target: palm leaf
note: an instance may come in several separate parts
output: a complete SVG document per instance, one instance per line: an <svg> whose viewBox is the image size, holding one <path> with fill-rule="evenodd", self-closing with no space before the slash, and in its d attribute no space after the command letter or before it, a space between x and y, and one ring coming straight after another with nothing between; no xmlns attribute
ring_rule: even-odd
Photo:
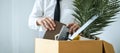
<svg viewBox="0 0 120 53"><path fill-rule="evenodd" d="M116 0L74 0L74 4L73 5L75 6L74 11L75 13L73 15L75 18L79 20L80 26L82 26L84 24L95 15L99 15L99 18L97 19L85 29L82 33L84 37L91 38L90 36L92 35L92 36L101 34L100 30L101 31L103 31L104 27L110 26L109 25L109 23L115 22L111 20L115 19L115 17L114 17L120 10L120 4L119 6L120 1Z"/></svg>

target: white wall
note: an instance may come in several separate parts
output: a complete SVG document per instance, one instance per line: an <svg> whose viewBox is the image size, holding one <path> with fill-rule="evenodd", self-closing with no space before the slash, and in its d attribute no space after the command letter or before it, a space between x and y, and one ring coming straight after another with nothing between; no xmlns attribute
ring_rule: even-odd
<svg viewBox="0 0 120 53"><path fill-rule="evenodd" d="M37 33L37 32L32 30L28 28L28 18L33 6L34 0L0 0L0 53L34 53L34 38L36 38L38 34Z"/></svg>
<svg viewBox="0 0 120 53"><path fill-rule="evenodd" d="M32 9L34 2L34 0L0 0L0 53L34 53L34 38L37 37L38 33L37 32L32 30L28 28L28 17ZM120 24L119 26L120 20L120 18L117 18L119 19L115 19L118 21L113 23L108 27L106 27L103 33L103 34L100 35L100 38L107 41L113 45L115 49L116 53L119 53L120 51L120 45L119 47L120 42L119 39L120 35L119 37L120 31L119 33L120 27L119 28ZM120 15L117 16L120 17Z"/></svg>
<svg viewBox="0 0 120 53"><path fill-rule="evenodd" d="M12 40L10 39L12 38L11 34L12 36L11 31L11 1L9 0L0 0L0 53L12 53L12 48L11 50L12 46Z"/></svg>
<svg viewBox="0 0 120 53"><path fill-rule="evenodd" d="M34 53L34 39L37 35L38 34L34 32L36 31L32 31L29 27L28 29L28 18L33 6L34 2L34 0L12 0L12 39L13 43L12 41L13 45L13 53Z"/></svg>

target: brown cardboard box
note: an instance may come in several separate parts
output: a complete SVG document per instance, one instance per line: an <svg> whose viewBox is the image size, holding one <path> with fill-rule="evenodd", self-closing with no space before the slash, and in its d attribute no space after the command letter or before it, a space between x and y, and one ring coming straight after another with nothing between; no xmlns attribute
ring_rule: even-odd
<svg viewBox="0 0 120 53"><path fill-rule="evenodd" d="M35 40L35 53L114 53L114 49L113 49L112 45L102 40L83 40L77 41L79 40L71 41L60 41L50 40L37 38Z"/></svg>

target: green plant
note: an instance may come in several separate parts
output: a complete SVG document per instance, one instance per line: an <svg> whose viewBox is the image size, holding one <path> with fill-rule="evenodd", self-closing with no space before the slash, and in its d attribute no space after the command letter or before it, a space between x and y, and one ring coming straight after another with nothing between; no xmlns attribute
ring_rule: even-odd
<svg viewBox="0 0 120 53"><path fill-rule="evenodd" d="M76 7L74 9L75 13L72 15L76 18L78 18L76 19L80 21L79 22L80 26L81 26L87 22L85 21L87 21L92 17L95 15L98 15L99 16L98 19L97 19L91 24L82 32L82 36L89 38L91 38L91 36L93 36L101 34L100 30L101 31L102 31L104 27L108 26L110 22L111 23L115 21L112 20L116 17L114 17L120 10L120 4L119 6L120 1L116 0L74 0L74 4L72 4Z"/></svg>

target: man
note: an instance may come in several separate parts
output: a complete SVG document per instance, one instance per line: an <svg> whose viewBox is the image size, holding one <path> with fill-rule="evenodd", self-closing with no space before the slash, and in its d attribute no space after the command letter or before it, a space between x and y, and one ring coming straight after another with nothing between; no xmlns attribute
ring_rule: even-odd
<svg viewBox="0 0 120 53"><path fill-rule="evenodd" d="M29 27L36 30L42 31L51 30L49 31L54 30L55 30L56 24L55 25L54 20L56 20L62 23L66 24L69 29L69 33L71 34L75 32L79 27L80 26L76 23L76 19L71 15L75 12L73 10L74 6L71 4L73 4L73 0L36 0L31 14L30 13L29 22ZM60 8L58 12L59 13L56 13L56 9L58 8ZM61 15L56 15L57 16L59 17L55 17L55 16L55 14L59 14ZM56 8L56 6L60 6L58 7ZM43 35L40 36L43 37Z"/></svg>

